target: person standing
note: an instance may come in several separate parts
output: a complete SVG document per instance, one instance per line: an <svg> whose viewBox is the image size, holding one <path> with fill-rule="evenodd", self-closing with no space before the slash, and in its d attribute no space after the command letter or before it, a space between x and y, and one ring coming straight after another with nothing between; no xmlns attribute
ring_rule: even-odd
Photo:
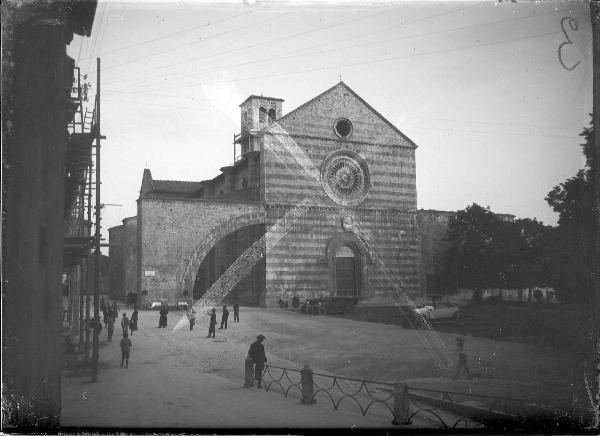
<svg viewBox="0 0 600 436"><path fill-rule="evenodd" d="M129 320L127 317L126 313L125 312L122 314L122 318L121 325L123 333L123 337L127 337L128 335L129 324Z"/></svg>
<svg viewBox="0 0 600 436"><path fill-rule="evenodd" d="M187 313L187 319L188 317L190 331L192 331L195 323L195 318L196 316L195 311L193 307L191 307L189 311Z"/></svg>
<svg viewBox="0 0 600 436"><path fill-rule="evenodd" d="M134 304L134 309L130 319L129 327L131 332L131 337L133 334L133 332L137 330L138 314L138 312L136 307Z"/></svg>
<svg viewBox="0 0 600 436"><path fill-rule="evenodd" d="M108 337L108 341L112 341L112 337L114 332L114 325L115 321L110 312L106 316L106 321Z"/></svg>
<svg viewBox="0 0 600 436"><path fill-rule="evenodd" d="M130 355L130 350L132 346L132 343L128 336L126 332L120 342L121 353L122 353L121 367L123 367L123 363L125 362L125 368L128 368L128 363Z"/></svg>
<svg viewBox="0 0 600 436"><path fill-rule="evenodd" d="M160 328L166 328L167 326L167 321L168 307L163 303L160 310L159 327Z"/></svg>
<svg viewBox="0 0 600 436"><path fill-rule="evenodd" d="M462 337L458 337L456 340L458 359L458 363L456 372L453 379L457 379L457 378L462 368L464 370L469 380L472 378L471 375L467 360L467 357L464 348L465 341Z"/></svg>
<svg viewBox="0 0 600 436"><path fill-rule="evenodd" d="M233 305L234 317L234 322L239 322L239 302L235 301Z"/></svg>
<svg viewBox="0 0 600 436"><path fill-rule="evenodd" d="M262 388L261 384L262 382L262 374L264 370L264 366L267 360L263 344L262 343L265 339L265 335L259 334L255 342L251 344L248 354L254 363L255 367L255 378L257 381L257 388Z"/></svg>
<svg viewBox="0 0 600 436"><path fill-rule="evenodd" d="M209 314L210 318L209 330L207 338L210 338L212 334L213 339L215 336L215 328L217 323L216 314L216 310L213 308Z"/></svg>
<svg viewBox="0 0 600 436"><path fill-rule="evenodd" d="M116 302L117 301L114 301L112 306L113 314L114 318L116 319L118 316L119 311L120 311L118 306Z"/></svg>
<svg viewBox="0 0 600 436"><path fill-rule="evenodd" d="M220 329L224 329L223 328L227 329L227 324L229 313L229 312L226 305L224 305L223 308L222 317L221 322Z"/></svg>

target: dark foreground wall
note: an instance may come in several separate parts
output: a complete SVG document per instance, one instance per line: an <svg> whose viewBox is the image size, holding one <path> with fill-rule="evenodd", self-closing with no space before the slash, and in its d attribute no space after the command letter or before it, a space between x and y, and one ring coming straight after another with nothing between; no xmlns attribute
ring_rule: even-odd
<svg viewBox="0 0 600 436"><path fill-rule="evenodd" d="M2 375L3 426L57 425L60 414L60 380L61 358L60 333L62 315L63 223L66 129L68 120L67 107L74 63L66 54L66 46L76 31L69 3L31 5L30 1L2 5L2 80L3 226L2 250L3 270L2 333L3 340ZM86 23L91 27L95 4Z"/></svg>

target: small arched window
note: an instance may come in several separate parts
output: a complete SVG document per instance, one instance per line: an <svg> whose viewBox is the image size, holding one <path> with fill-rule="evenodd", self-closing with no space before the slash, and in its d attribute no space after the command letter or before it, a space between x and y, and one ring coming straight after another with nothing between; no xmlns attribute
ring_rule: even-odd
<svg viewBox="0 0 600 436"><path fill-rule="evenodd" d="M266 108L262 107L260 107L259 110L259 123L266 123L267 119L267 112Z"/></svg>
<svg viewBox="0 0 600 436"><path fill-rule="evenodd" d="M273 123L276 119L276 113L275 109L271 108L273 109L269 109L268 114L268 120L269 124Z"/></svg>

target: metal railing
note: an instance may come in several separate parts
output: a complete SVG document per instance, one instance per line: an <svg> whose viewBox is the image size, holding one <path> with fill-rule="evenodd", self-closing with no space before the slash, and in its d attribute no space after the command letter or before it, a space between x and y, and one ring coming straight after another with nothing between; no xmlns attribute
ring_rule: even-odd
<svg viewBox="0 0 600 436"><path fill-rule="evenodd" d="M414 423L415 418L420 418L433 426L438 426L445 429L464 428L479 428L500 423L518 422L522 424L529 418L536 417L535 421L542 418L557 419L568 419L567 414L547 405L539 404L527 399L444 390L411 387L401 381L396 383L352 378L313 372L309 365L299 370L272 365L265 365L263 376L264 387L268 391L276 391L287 397L295 394L303 404L314 404L318 397L328 399L336 411L344 402L357 406L363 416L375 407L390 414L394 425L409 425ZM253 367L251 359L246 358L246 388L253 385Z"/></svg>

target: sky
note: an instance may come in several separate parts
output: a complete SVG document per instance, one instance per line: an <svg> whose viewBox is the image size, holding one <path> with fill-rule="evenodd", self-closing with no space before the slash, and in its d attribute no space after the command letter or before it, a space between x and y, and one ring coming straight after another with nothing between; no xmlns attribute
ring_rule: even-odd
<svg viewBox="0 0 600 436"><path fill-rule="evenodd" d="M74 37L67 52L88 76L92 97L96 89L96 57L101 58L101 130L106 139L102 141L101 160L103 238L108 239L108 228L122 224L120 220L134 215L144 168L150 169L154 179L198 181L212 178L233 161L233 135L240 132L240 103L252 94L282 98L284 115L339 82L340 78L366 101L416 143L417 198L419 209L459 210L475 202L498 213L509 213L521 218L534 218L555 226L558 217L543 199L554 186L575 175L585 162L580 148L582 127L590 125L592 108L592 37L589 11L584 2L515 3L511 2L303 2L235 1L99 2L90 38Z"/></svg>

